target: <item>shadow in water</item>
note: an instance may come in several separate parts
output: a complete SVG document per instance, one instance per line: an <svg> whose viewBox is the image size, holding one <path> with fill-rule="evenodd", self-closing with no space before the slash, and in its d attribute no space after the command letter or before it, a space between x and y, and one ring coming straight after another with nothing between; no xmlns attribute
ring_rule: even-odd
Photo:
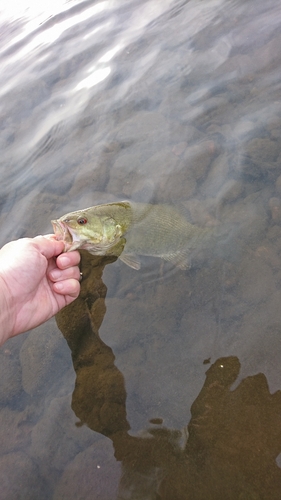
<svg viewBox="0 0 281 500"><path fill-rule="evenodd" d="M129 435L130 426L126 417L126 394L123 376L114 364L114 353L99 337L99 330L106 310L105 305L106 287L101 279L105 265L115 259L93 257L88 252L82 252L83 281L79 298L57 315L57 323L69 345L77 378L72 400L72 408L81 423L111 439L114 447L116 460L122 461L122 473L117 499L159 499L168 500L231 499L235 500L280 499L281 483L281 471L275 460L281 451L281 391L270 394L266 378L262 373L245 378L234 390L230 389L239 375L240 363L237 357L220 358L206 371L206 380L201 391L191 407L191 420L184 430L165 429L160 419L153 420L142 436Z"/></svg>

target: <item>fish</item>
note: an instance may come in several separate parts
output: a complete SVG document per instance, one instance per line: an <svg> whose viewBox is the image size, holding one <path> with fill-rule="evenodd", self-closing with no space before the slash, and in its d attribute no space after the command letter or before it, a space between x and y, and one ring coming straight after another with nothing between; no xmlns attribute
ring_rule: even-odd
<svg viewBox="0 0 281 500"><path fill-rule="evenodd" d="M212 229L206 227L200 227L189 222L185 212L174 205L140 203L129 201L122 201L98 205L66 214L58 219L51 221L56 238L63 241L65 245L64 251L67 252L78 249L85 249L94 255L103 256L115 256L132 268L137 270L141 268L140 256L158 257L171 262L182 269L188 269L190 265L190 257L201 246L203 241L207 242Z"/></svg>

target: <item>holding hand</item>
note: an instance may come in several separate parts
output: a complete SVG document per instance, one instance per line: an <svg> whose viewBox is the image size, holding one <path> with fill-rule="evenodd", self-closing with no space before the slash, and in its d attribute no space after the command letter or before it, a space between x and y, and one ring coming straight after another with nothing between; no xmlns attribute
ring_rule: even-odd
<svg viewBox="0 0 281 500"><path fill-rule="evenodd" d="M0 251L0 344L9 338L23 332L36 327L53 316L65 306L72 302L80 293L80 273L78 265L80 261L80 255L78 251L63 253L64 245L62 241L55 240L53 235L49 236L38 236L34 238L23 238L6 244Z"/></svg>

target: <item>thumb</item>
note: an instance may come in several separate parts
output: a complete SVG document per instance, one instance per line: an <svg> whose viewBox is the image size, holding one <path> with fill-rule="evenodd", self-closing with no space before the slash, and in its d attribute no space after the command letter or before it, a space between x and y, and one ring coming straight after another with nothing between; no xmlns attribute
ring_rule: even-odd
<svg viewBox="0 0 281 500"><path fill-rule="evenodd" d="M64 249L64 245L63 241L59 241L53 238L46 237L41 235L34 237L33 240L41 254L45 256L48 259L57 256L62 253Z"/></svg>

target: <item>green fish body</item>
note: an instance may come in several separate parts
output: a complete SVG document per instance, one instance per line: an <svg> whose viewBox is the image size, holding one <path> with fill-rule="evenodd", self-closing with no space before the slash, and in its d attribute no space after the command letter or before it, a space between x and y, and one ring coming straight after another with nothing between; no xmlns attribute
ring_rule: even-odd
<svg viewBox="0 0 281 500"><path fill-rule="evenodd" d="M158 257L172 262L183 269L189 268L189 256L209 238L211 230L207 228L201 228L188 222L183 212L173 206L161 204L155 205L125 201L95 206L67 214L52 222L56 237L65 242L65 251L70 251L78 248L87 250L94 255L115 255L132 268L139 269L141 264L137 256L149 256Z"/></svg>

